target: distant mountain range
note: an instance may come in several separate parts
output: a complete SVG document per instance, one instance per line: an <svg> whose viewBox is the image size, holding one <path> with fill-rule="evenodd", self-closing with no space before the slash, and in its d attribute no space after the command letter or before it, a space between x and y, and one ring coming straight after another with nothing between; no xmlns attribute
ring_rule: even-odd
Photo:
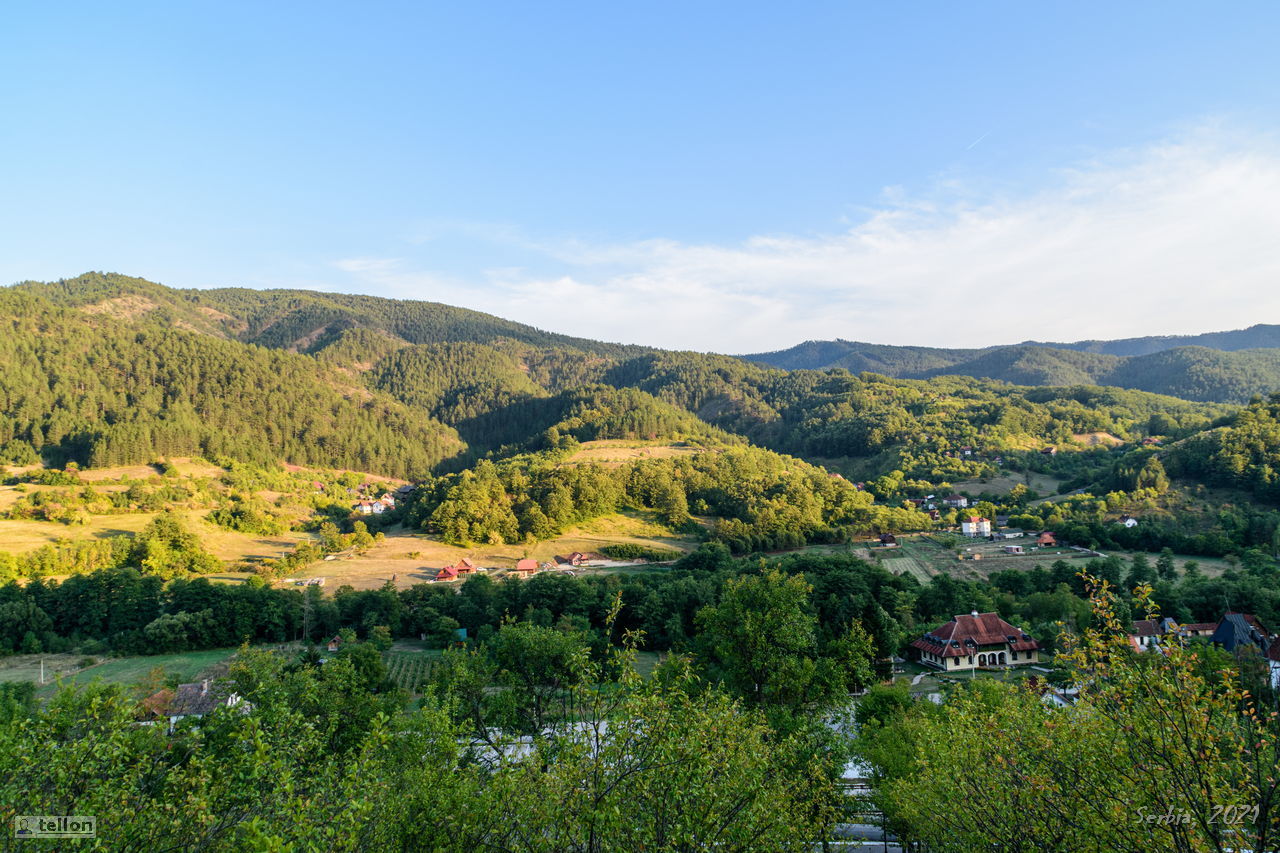
<svg viewBox="0 0 1280 853"><path fill-rule="evenodd" d="M1021 385L1103 385L1142 390L1206 402L1241 402L1280 390L1280 325L1258 325L1246 329L1186 336L1156 336L1115 340L1089 340L1070 343L1031 342L978 349L954 349L882 345L840 340L806 342L785 350L741 356L750 361L789 370L843 368L855 373L872 372L896 378L925 379L945 375L960 375L1004 381Z"/></svg>

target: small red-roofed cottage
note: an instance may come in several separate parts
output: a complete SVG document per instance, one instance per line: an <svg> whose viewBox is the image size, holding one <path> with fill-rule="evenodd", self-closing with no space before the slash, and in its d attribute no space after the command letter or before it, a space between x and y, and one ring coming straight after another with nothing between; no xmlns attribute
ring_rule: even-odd
<svg viewBox="0 0 1280 853"><path fill-rule="evenodd" d="M530 558L526 558L518 561L515 566L511 571L514 573L524 575L530 575L539 571L539 564L537 560Z"/></svg>
<svg viewBox="0 0 1280 853"><path fill-rule="evenodd" d="M1056 540L1054 534L1051 532L1046 531L1040 533L1037 538L1037 545L1042 547L1051 546L1056 546Z"/></svg>
<svg viewBox="0 0 1280 853"><path fill-rule="evenodd" d="M437 582L448 582L456 580L458 576L458 569L454 566L447 566L440 569L437 573L434 579Z"/></svg>
<svg viewBox="0 0 1280 853"><path fill-rule="evenodd" d="M459 575L470 574L476 572L476 565L468 558L464 558L454 567Z"/></svg>
<svg viewBox="0 0 1280 853"><path fill-rule="evenodd" d="M1002 619L995 613L973 613L957 616L911 643L910 647L923 664L945 671L973 670L977 668L1031 665L1038 662L1039 645L1031 636Z"/></svg>

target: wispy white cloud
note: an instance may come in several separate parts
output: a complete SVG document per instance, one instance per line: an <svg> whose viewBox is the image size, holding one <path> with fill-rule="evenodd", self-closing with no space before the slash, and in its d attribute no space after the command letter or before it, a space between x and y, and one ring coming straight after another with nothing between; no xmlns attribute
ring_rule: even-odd
<svg viewBox="0 0 1280 853"><path fill-rule="evenodd" d="M1238 136L1208 128L1176 140L1081 163L1052 176L1051 186L1019 197L992 197L952 184L940 185L934 197L914 197L886 189L884 204L845 230L820 236L760 235L733 245L690 244L668 239L609 245L538 241L511 227L488 229L493 238L527 251L534 263L479 272L465 279L420 272L412 259L347 259L336 264L361 284L404 297L450 302L559 331L591 337L688 349L746 352L783 348L804 340L840 337L886 343L974 346L1036 338L1056 340L1216 330L1280 320L1280 147L1271 138Z"/></svg>

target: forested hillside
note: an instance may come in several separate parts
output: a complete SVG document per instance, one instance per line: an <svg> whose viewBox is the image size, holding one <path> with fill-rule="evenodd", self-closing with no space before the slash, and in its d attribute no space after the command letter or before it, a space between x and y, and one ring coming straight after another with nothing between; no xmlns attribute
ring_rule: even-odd
<svg viewBox="0 0 1280 853"><path fill-rule="evenodd" d="M1085 342L1078 344L1023 344L975 350L885 346L844 341L808 342L783 351L745 356L749 361L789 369L815 369L842 368L852 371L872 371L899 378L927 378L950 375L961 375L1027 385L1066 385L1087 384L1123 387L1208 402L1245 402L1255 395L1266 395L1280 388L1280 326L1257 326L1249 330L1181 338L1145 338L1122 342Z"/></svg>
<svg viewBox="0 0 1280 853"><path fill-rule="evenodd" d="M348 467L409 478L462 469L483 456L555 449L562 436L585 442L599 439L694 440L704 446L729 446L743 440L792 456L848 461L853 470L939 482L994 474L993 458L1076 442L1076 436L1099 434L1124 442L1155 435L1178 439L1210 425L1228 409L1113 388L1092 387L1086 380L1100 371L1138 368L1109 356L1025 348L991 351L983 360L1033 387L956 377L907 380L845 370L781 370L726 356L616 346L554 335L486 315L435 304L316 293L242 290L180 291L124 276L91 274L51 284L27 283L5 290L0 308L10 329L2 387L7 405L0 440L7 462L97 465L144 462L175 454ZM1192 382L1201 391L1229 380L1227 367L1190 371L1188 353L1224 358L1210 350L1178 350L1149 357L1162 362L1148 380L1161 386ZM926 375L945 371L923 355L915 366ZM1265 374L1266 356L1240 352L1263 365L1248 382Z"/></svg>
<svg viewBox="0 0 1280 853"><path fill-rule="evenodd" d="M152 322L142 324L61 308L31 294L12 290L0 293L0 412L0 463L31 464L44 457L51 464L111 465L148 462L165 455L201 455L264 462L281 460L378 471L403 476L422 474L463 449L454 430L305 356L225 340Z"/></svg>
<svg viewBox="0 0 1280 853"><path fill-rule="evenodd" d="M1228 425L1196 435L1179 444L1169 453L1170 467L1173 472L1194 477L1212 485L1236 488L1252 493L1258 500L1270 503L1280 503L1280 395L1274 395L1269 400L1256 402L1235 415Z"/></svg>

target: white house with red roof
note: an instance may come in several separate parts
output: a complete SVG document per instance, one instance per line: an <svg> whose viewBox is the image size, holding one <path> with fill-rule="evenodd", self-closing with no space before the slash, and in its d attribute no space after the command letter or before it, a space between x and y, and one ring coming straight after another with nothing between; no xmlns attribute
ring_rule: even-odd
<svg viewBox="0 0 1280 853"><path fill-rule="evenodd" d="M961 522L961 529L962 535L969 537L989 537L992 532L992 528L991 521L985 517L973 516L965 517Z"/></svg>
<svg viewBox="0 0 1280 853"><path fill-rule="evenodd" d="M1023 666L1037 663L1039 646L1034 638L1001 618L994 612L980 614L974 611L966 615L959 615L909 644L922 663L946 671L970 670L987 667Z"/></svg>

